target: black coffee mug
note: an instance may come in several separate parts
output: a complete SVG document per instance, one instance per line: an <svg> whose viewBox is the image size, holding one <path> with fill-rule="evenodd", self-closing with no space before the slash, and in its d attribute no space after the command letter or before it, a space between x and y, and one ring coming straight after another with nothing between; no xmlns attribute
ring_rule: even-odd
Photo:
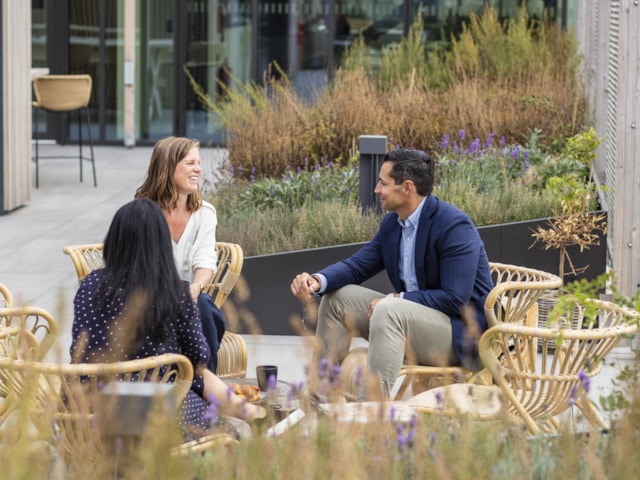
<svg viewBox="0 0 640 480"><path fill-rule="evenodd" d="M265 392L269 390L270 384L274 390L277 381L278 367L274 365L261 365L256 367L256 374L258 385L261 391Z"/></svg>

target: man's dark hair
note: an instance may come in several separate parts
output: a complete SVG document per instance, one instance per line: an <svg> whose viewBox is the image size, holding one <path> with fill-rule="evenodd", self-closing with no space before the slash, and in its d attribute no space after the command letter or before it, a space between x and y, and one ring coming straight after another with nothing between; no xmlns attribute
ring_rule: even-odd
<svg viewBox="0 0 640 480"><path fill-rule="evenodd" d="M434 163L432 158L426 153L422 151L409 149L398 149L389 151L384 158L385 163L388 161L393 163L390 175L393 178L396 185L401 185L405 180L410 180L414 183L417 193L422 196L426 196L430 195L433 189L434 181Z"/></svg>

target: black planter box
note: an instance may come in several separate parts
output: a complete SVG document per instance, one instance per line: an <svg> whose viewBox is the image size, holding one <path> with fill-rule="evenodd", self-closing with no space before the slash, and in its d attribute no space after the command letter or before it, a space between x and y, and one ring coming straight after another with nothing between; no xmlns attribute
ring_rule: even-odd
<svg viewBox="0 0 640 480"><path fill-rule="evenodd" d="M244 259L243 272L243 295L233 294L227 301L232 305L225 305L224 309L234 309L234 314L227 315L230 330L239 333L278 335L299 335L302 315L302 305L290 292L290 284L295 275L303 271L312 273L329 264L345 258L359 249L363 243L351 244L249 257ZM559 254L557 250L544 250L544 244L538 243L532 247L534 240L532 233L538 225L545 226L547 219L529 221L490 226L478 227L490 261L530 267L558 274ZM566 275L565 284L580 278L593 279L606 271L606 236L600 232L600 243L581 253L577 247L567 250L576 268L588 266L585 272L576 277ZM363 284L368 287L383 292L392 292L386 273L381 273ZM312 329L312 325L306 323L306 327Z"/></svg>

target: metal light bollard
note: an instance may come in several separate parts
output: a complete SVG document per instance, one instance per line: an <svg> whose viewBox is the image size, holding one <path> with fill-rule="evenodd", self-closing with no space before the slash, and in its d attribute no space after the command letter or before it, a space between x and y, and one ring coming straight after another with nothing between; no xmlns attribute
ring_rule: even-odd
<svg viewBox="0 0 640 480"><path fill-rule="evenodd" d="M363 212L373 208L380 214L382 210L379 200L373 192L378 181L378 176L380 168L387 150L387 136L383 135L360 135L359 140L360 166L360 182L359 186L360 202Z"/></svg>
<svg viewBox="0 0 640 480"><path fill-rule="evenodd" d="M143 434L150 413L153 409L165 415L175 415L177 408L177 390L174 384L151 382L125 382L111 382L104 387L100 393L97 415L99 428L102 435L108 437L139 437Z"/></svg>

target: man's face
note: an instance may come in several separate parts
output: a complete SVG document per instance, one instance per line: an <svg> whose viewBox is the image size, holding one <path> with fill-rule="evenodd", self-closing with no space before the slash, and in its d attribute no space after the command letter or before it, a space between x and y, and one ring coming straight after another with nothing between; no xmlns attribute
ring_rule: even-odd
<svg viewBox="0 0 640 480"><path fill-rule="evenodd" d="M394 180L390 175L392 167L392 162L384 162L380 170L378 182L373 192L379 197L382 208L387 211L393 211L398 213L401 208L405 206L408 198L402 184L396 185Z"/></svg>

